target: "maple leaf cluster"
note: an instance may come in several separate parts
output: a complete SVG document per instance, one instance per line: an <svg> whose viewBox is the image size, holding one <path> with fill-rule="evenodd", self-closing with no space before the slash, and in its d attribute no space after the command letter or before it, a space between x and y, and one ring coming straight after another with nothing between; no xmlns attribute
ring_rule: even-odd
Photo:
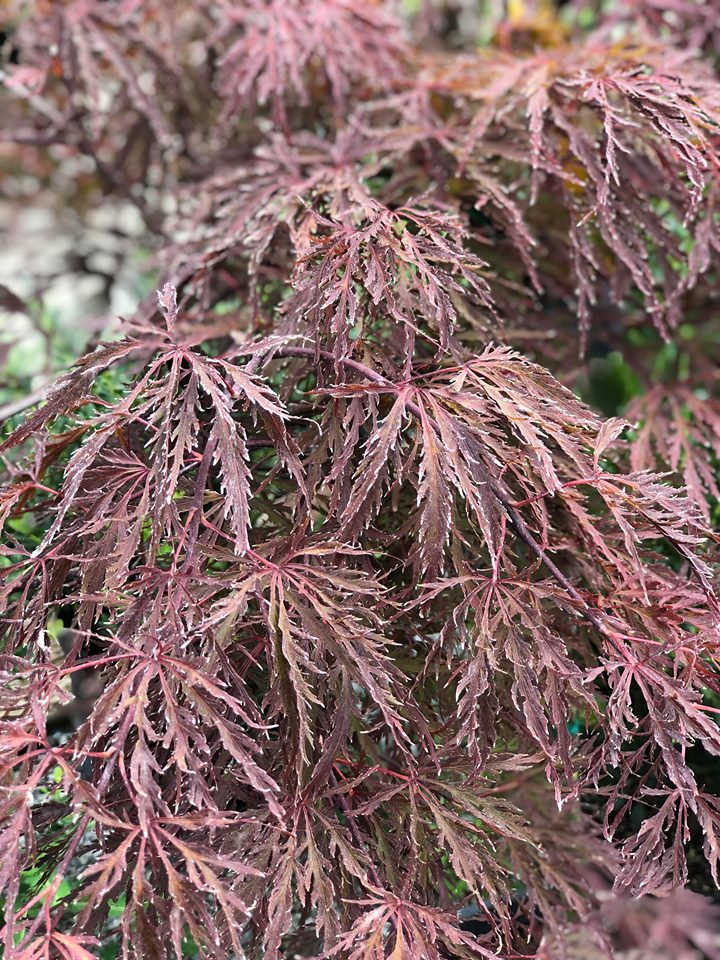
<svg viewBox="0 0 720 960"><path fill-rule="evenodd" d="M389 3L342 0L172 0L11 0L2 14L4 149L39 156L48 171L71 155L90 165L98 195L137 205L164 279L126 322L121 339L98 344L52 386L40 405L5 430L0 498L0 872L7 960L85 960L113 943L124 958L325 956L361 960L572 956L574 942L612 957L601 905L611 885L619 897L660 894L688 884L699 844L718 883L720 801L698 758L720 755L720 606L716 594L716 511L720 433L716 362L720 90L712 31L691 3L624 3L591 33L542 4L510 12L487 48L455 50L440 35L415 46ZM575 393L587 348L599 336L614 350L631 336L681 345L685 358L659 384L644 358L636 366L649 387L621 417L604 418ZM79 726L58 739L50 721L78 675L100 681ZM693 924L678 921L671 938L677 950L712 949ZM65 641L59 658L51 641L60 623ZM705 331L691 342L682 332L691 321Z"/></svg>

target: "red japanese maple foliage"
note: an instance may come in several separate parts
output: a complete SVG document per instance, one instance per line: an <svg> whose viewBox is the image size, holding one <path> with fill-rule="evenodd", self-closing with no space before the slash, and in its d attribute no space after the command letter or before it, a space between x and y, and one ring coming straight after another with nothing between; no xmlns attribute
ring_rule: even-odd
<svg viewBox="0 0 720 960"><path fill-rule="evenodd" d="M687 884L686 842L700 831L714 881L720 857L720 800L692 758L719 752L720 624L711 515L716 500L720 421L712 347L717 299L720 86L712 57L718 24L689 2L618 3L591 35L544 4L513 4L486 49L453 49L438 10L425 9L420 45L389 3L346 0L10 0L3 10L3 148L42 157L50 179L69 157L83 157L101 201L137 205L164 269L161 289L126 320L122 339L97 345L51 388L42 404L6 432L0 514L4 527L0 675L0 886L5 902L4 957L82 960L115 943L124 958L344 956L347 960L570 957L580 933L605 957L612 948L596 917L607 888L633 897ZM590 336L617 343L631 327L672 340L688 316L706 330L684 375L652 387L623 420L602 418L571 391ZM52 737L47 721L79 671L99 675L103 689L69 739ZM53 656L47 630L60 620L71 634L62 657ZM30 546L11 521L30 512L41 535ZM679 925L675 949L713 948ZM464 924L462 908L472 903L482 923ZM19 878L32 866L35 886L23 895Z"/></svg>

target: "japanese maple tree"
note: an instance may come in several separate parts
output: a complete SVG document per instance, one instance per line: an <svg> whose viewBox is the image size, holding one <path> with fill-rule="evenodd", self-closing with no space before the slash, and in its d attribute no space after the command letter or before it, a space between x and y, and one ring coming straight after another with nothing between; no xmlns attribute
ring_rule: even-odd
<svg viewBox="0 0 720 960"><path fill-rule="evenodd" d="M603 958L614 955L599 910L607 889L632 898L688 885L701 848L718 883L720 799L702 760L720 753L720 608L715 590L720 431L718 297L720 130L717 22L689 0L590 4L508 3L481 49L431 3L406 16L392 2L341 0L10 0L2 12L3 157L34 158L63 206L76 200L62 173L71 158L98 202L136 206L159 264L160 288L124 321L121 338L94 345L32 410L8 423L3 444L0 654L0 868L6 960L128 958L344 957L348 960L573 957L581 934ZM598 344L624 352L644 386L622 417L605 418L580 397L587 357ZM77 726L57 738L48 721L80 675L100 679ZM693 928L678 926L674 950L713 949Z"/></svg>

